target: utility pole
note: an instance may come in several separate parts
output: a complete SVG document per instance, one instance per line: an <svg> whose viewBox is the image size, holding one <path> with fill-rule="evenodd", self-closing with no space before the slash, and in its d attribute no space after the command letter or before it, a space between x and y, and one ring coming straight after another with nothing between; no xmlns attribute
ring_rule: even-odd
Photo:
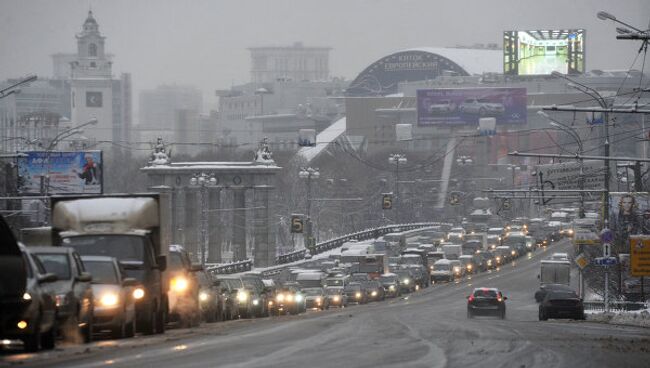
<svg viewBox="0 0 650 368"><path fill-rule="evenodd" d="M389 157L389 163L396 164L396 169L395 192L395 208L396 216L395 223L399 223L400 220L399 211L401 204L401 198L399 192L399 164L406 164L407 160L406 156L402 154L391 154Z"/></svg>

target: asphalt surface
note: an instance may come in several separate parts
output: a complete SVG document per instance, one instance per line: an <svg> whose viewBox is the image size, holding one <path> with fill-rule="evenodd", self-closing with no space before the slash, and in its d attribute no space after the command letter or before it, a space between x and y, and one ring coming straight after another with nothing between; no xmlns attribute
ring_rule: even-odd
<svg viewBox="0 0 650 368"><path fill-rule="evenodd" d="M98 341L86 346L63 346L54 351L35 354L1 353L0 364L7 365L62 367L280 367L549 367L648 367L650 360L650 329L603 324L585 321L552 320L543 322L537 321L537 305L532 296L538 285L539 260L553 252L568 250L569 244L565 241L524 257L498 270L469 277L457 283L439 284L404 298L343 309L289 316L206 324L198 328L171 330L163 336L139 337L132 339ZM506 320L489 317L466 318L466 297L475 286L501 288L508 297Z"/></svg>

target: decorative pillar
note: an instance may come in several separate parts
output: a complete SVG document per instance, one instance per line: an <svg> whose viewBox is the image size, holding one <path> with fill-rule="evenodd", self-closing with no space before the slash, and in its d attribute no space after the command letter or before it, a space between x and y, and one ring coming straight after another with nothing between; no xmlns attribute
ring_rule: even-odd
<svg viewBox="0 0 650 368"><path fill-rule="evenodd" d="M275 264L275 257L276 253L275 244L270 238L269 215L269 191L271 188L267 186L259 186L254 189L254 263L256 267L267 267Z"/></svg>
<svg viewBox="0 0 650 368"><path fill-rule="evenodd" d="M208 256L207 263L222 263L221 249L222 243L222 231L221 212L218 211L221 209L221 188L210 188L208 196L208 229L209 233Z"/></svg>
<svg viewBox="0 0 650 368"><path fill-rule="evenodd" d="M199 229L197 217L197 213L199 209L197 206L197 191L190 188L185 188L185 204L184 208L185 212L185 225L183 230L184 240L182 244L191 254L195 260L198 260L198 233Z"/></svg>
<svg viewBox="0 0 650 368"><path fill-rule="evenodd" d="M233 219L233 240L232 244L233 252L233 261L239 261L247 259L246 244L246 216L245 205L246 207L245 198L245 189L241 188L233 189L234 202Z"/></svg>

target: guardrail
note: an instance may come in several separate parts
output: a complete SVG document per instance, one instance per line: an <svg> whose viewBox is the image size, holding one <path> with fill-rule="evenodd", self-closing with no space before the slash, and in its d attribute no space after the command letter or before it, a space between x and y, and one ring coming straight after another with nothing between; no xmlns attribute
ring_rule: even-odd
<svg viewBox="0 0 650 368"><path fill-rule="evenodd" d="M250 259L245 260L212 266L208 266L204 269L215 274L229 274L250 271L253 266L253 261L254 260Z"/></svg>
<svg viewBox="0 0 650 368"><path fill-rule="evenodd" d="M365 240L377 238L386 234L396 232L401 232L415 229L439 225L448 225L447 223L437 222L426 222L422 223L414 223L389 225L348 234L316 244L309 254L313 256L341 246L346 242L353 240ZM247 259L247 260L208 267L205 269L216 274L229 274L250 271L253 265L253 259ZM276 258L276 265L282 265L306 259L307 249L302 249L293 252L281 255Z"/></svg>
<svg viewBox="0 0 650 368"><path fill-rule="evenodd" d="M617 301L609 301L609 307L610 311L635 311L649 308L648 307L648 304L643 302ZM600 311L604 312L605 308L604 301L583 301L584 311Z"/></svg>

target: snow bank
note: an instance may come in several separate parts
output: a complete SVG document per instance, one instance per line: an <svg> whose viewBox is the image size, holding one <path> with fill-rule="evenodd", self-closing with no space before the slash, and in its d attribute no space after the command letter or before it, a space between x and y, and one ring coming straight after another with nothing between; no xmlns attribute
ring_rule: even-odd
<svg viewBox="0 0 650 368"><path fill-rule="evenodd" d="M586 316L587 320L592 321L606 323L637 326L646 327L650 327L650 308L637 311L621 311L604 313L606 312L591 312L593 313L586 312Z"/></svg>

